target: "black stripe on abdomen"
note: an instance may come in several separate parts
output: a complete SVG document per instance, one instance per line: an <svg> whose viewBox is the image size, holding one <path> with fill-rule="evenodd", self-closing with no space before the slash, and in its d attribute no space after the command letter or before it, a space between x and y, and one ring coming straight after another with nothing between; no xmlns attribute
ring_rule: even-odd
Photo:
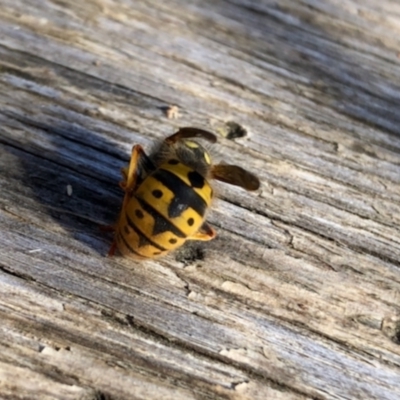
<svg viewBox="0 0 400 400"><path fill-rule="evenodd" d="M133 254L134 254L139 257L144 258L149 258L139 253L134 249L132 248L125 238L123 234L117 230L116 233L116 239L117 243L118 241L122 242L125 247Z"/></svg>
<svg viewBox="0 0 400 400"><path fill-rule="evenodd" d="M148 245L152 246L162 251L167 251L167 249L154 242L149 238L142 232L141 232L131 219L128 214L127 212L125 215L129 228L130 228L135 231L135 232L139 237L139 241L138 246L140 247Z"/></svg>
<svg viewBox="0 0 400 400"><path fill-rule="evenodd" d="M176 175L167 170L159 169L152 176L170 190L174 195L174 197L168 208L168 215L171 219L179 216L189 207L193 209L202 217L204 217L207 207L207 205L203 198L198 194L195 191Z"/></svg>
<svg viewBox="0 0 400 400"><path fill-rule="evenodd" d="M143 199L137 197L138 202L144 211L148 213L152 217L154 221L154 225L152 235L156 235L167 231L171 232L176 236L180 238L185 238L188 236L184 233L168 220L161 214Z"/></svg>

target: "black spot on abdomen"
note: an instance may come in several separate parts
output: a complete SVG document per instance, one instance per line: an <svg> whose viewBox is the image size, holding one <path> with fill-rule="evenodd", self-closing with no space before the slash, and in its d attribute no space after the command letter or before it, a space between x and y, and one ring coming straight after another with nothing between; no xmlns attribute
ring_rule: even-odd
<svg viewBox="0 0 400 400"><path fill-rule="evenodd" d="M160 198L161 198L163 194L161 190L157 189L155 190L153 190L152 193L154 197L159 199Z"/></svg>

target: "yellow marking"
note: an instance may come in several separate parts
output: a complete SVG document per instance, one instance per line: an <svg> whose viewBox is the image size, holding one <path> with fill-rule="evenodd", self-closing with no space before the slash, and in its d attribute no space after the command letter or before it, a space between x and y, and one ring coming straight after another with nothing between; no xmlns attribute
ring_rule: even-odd
<svg viewBox="0 0 400 400"><path fill-rule="evenodd" d="M200 145L195 142L187 140L184 141L184 142L187 147L192 148L194 149L200 147L198 146Z"/></svg>
<svg viewBox="0 0 400 400"><path fill-rule="evenodd" d="M188 173L193 171L193 169L184 165L180 163L175 165L171 165L166 163L161 165L160 169L166 170L171 172L178 177L183 181L189 186L192 186L188 178ZM207 180L206 179L203 188L191 188L193 189L188 188L188 190L193 190L200 196L201 196L208 206L210 206L212 198L212 189ZM163 187L157 180L159 186ZM154 189L159 187L153 187L150 191Z"/></svg>
<svg viewBox="0 0 400 400"><path fill-rule="evenodd" d="M208 153L206 152L204 152L204 157L207 164L210 165L211 163L211 159Z"/></svg>

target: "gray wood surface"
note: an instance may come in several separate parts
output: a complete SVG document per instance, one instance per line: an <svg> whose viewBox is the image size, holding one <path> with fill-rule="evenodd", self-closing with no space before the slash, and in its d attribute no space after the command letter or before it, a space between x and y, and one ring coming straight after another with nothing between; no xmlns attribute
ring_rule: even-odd
<svg viewBox="0 0 400 400"><path fill-rule="evenodd" d="M233 0L137 0L40 1L0 0L0 399L278 399L400 399L400 3L394 0L305 0L301 1ZM216 182L219 197L208 217L219 234L214 242L190 245L164 259L139 263L119 257L105 258L111 239L97 226L114 222L121 203L120 168L128 161L132 144L139 143L147 149L182 126L194 126L218 132L220 142L214 147L215 159L238 164L258 174L263 187L255 194ZM235 139L235 124L246 131L245 137ZM177 106L179 115L166 115L170 106Z"/></svg>

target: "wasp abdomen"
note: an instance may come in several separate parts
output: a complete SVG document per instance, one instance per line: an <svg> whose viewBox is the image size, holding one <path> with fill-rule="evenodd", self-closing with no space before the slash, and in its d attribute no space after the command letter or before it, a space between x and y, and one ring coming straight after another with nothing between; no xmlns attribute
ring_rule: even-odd
<svg viewBox="0 0 400 400"><path fill-rule="evenodd" d="M132 195L120 217L119 230L116 240L123 253L137 255L143 257L154 257L170 251L182 245L185 240L199 230L204 221L205 214L212 197L212 190L205 178L197 172L175 160L170 160L146 178Z"/></svg>

